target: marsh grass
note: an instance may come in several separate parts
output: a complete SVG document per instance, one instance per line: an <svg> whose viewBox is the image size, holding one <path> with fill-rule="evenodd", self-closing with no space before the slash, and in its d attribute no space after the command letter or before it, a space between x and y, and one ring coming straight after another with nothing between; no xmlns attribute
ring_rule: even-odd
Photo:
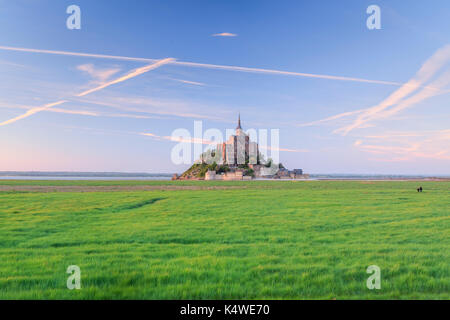
<svg viewBox="0 0 450 320"><path fill-rule="evenodd" d="M450 241L449 196L450 182L419 182L425 188L423 193L415 192L417 182L295 181L206 182L201 181L0 181L4 185L134 185L138 184L161 185L244 185L246 189L204 190L162 190L123 192L0 192L0 299L347 299L450 299L449 255ZM373 264L380 266L382 278L381 290L367 290L366 285L366 268ZM81 290L68 290L66 268L73 264L81 267Z"/></svg>

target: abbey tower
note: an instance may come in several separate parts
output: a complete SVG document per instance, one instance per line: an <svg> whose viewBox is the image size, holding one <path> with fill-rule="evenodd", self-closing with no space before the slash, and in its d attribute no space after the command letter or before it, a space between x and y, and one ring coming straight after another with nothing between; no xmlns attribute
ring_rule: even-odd
<svg viewBox="0 0 450 320"><path fill-rule="evenodd" d="M227 141L223 143L218 144L216 149L220 155L220 164L226 164L232 167L247 163L252 164L257 164L258 160L259 148L257 143L250 141L249 135L244 132L241 126L240 113L238 119L238 123L235 135L231 135Z"/></svg>

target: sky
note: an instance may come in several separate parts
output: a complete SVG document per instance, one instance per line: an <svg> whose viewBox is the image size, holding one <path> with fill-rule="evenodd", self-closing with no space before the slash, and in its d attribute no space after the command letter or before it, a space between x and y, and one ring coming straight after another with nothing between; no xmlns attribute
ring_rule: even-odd
<svg viewBox="0 0 450 320"><path fill-rule="evenodd" d="M216 128L222 131L235 128L240 112L243 129L279 129L279 160L288 168L300 168L309 173L400 174L450 175L450 4L449 0L421 1L308 1L149 1L87 0L53 1L0 0L0 171L110 171L164 173L181 172L190 165L172 162L171 153L178 142L170 137L175 130L183 128L193 133L195 121L202 121L203 130ZM370 4L380 7L381 29L368 29L366 22L370 15L365 11ZM71 4L81 9L81 29L68 29L66 22L70 15L66 11Z"/></svg>

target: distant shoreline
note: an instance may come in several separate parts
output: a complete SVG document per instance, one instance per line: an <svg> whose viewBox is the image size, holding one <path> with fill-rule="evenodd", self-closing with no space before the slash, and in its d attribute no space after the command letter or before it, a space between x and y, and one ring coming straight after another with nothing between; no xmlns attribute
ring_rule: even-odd
<svg viewBox="0 0 450 320"><path fill-rule="evenodd" d="M142 173L120 172L78 172L50 171L46 172L42 171L0 171L0 177L9 177L13 176L22 177L142 177L170 177L174 174L170 173Z"/></svg>
<svg viewBox="0 0 450 320"><path fill-rule="evenodd" d="M174 173L143 173L121 172L62 172L56 171L52 172L48 171L44 172L40 171L0 171L0 180L170 180ZM450 181L450 175L405 175L383 174L310 174L310 179L301 179L298 181L312 181L316 180L327 181ZM265 180L284 181L284 179L254 179L257 181ZM286 179L291 181L296 179Z"/></svg>
<svg viewBox="0 0 450 320"><path fill-rule="evenodd" d="M132 176L120 175L110 176L95 175L89 176L81 176L61 175L57 176L49 175L35 175L31 176L27 175L0 175L0 181L15 181L13 180L22 181L30 180L37 181L41 180L44 181L159 181L171 181L171 175L167 175L161 174L162 175ZM394 177L386 176L373 177L360 176L344 177L340 176L330 177L331 176L325 177L323 176L317 177L313 175L308 179L269 179L259 178L247 181L364 181L371 182L394 181L450 181L450 177L441 176L441 177L436 176L422 177L396 176Z"/></svg>
<svg viewBox="0 0 450 320"><path fill-rule="evenodd" d="M402 178L378 179L374 179L354 178L344 179L340 178L332 179L327 178L315 179L310 179L310 180L331 181L370 181L375 182L380 181L378 182L387 181L450 181L450 177L425 177L421 178Z"/></svg>

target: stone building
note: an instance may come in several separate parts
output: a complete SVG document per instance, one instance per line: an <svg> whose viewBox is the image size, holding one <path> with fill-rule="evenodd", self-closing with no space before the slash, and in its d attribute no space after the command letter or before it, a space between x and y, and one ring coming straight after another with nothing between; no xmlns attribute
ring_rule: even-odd
<svg viewBox="0 0 450 320"><path fill-rule="evenodd" d="M244 171L242 170L236 169L238 170L222 173L223 174L218 174L214 171L212 170L208 170L205 175L205 180L223 180L228 181L233 180L250 180L253 178L250 176L244 176Z"/></svg>
<svg viewBox="0 0 450 320"><path fill-rule="evenodd" d="M243 130L241 126L240 116L239 114L238 120L238 124L236 128L236 134L229 137L228 141L218 144L216 150L218 153L220 158L219 160L219 164L226 164L231 167L236 166L243 164L247 162L251 164L257 164L258 162L259 148L257 143L250 141L250 137Z"/></svg>
<svg viewBox="0 0 450 320"><path fill-rule="evenodd" d="M217 171L212 170L208 170L205 174L205 180L217 180L218 175L217 177L216 172Z"/></svg>
<svg viewBox="0 0 450 320"><path fill-rule="evenodd" d="M235 134L230 136L227 141L216 145L216 149L210 150L201 154L200 159L196 161L195 166L193 166L180 176L174 175L172 179L177 180L189 179L194 180L250 180L254 178L285 179L308 179L309 175L303 173L302 169L287 170L280 164L276 164L271 160L266 164L264 159L260 159L259 146L256 142L250 140L250 136L243 131L239 114ZM204 172L205 168L208 171Z"/></svg>
<svg viewBox="0 0 450 320"><path fill-rule="evenodd" d="M293 169L292 171L284 168L280 168L277 173L272 177L275 179L309 179L309 175L308 174L304 174L302 169Z"/></svg>

